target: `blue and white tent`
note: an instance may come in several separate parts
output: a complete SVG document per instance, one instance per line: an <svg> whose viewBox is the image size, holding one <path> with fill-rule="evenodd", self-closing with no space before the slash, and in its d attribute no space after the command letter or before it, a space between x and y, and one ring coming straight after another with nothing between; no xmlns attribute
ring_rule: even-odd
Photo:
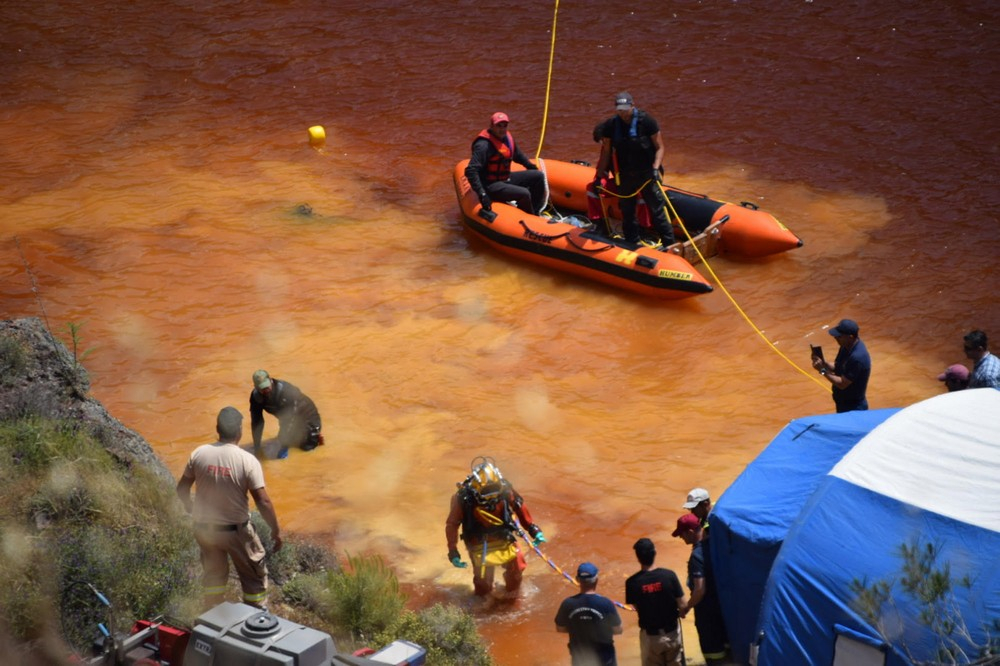
<svg viewBox="0 0 1000 666"><path fill-rule="evenodd" d="M712 551L715 579L722 600L724 617L734 658L741 663L747 663L757 624L764 591L772 565L790 529L808 500L831 469L870 431L899 410L885 409L805 417L791 421L729 487L716 503L710 518Z"/></svg>
<svg viewBox="0 0 1000 666"><path fill-rule="evenodd" d="M979 389L944 394L888 415L853 447L841 443L848 451L818 482L788 530L769 574L752 640L758 666L812 665L858 666L930 663L997 663L983 660L986 646L1000 647L1000 390ZM712 519L712 552L718 575L733 565L726 560L738 553L722 548L726 506L753 492L749 486L732 495L735 485L720 500ZM823 463L800 464L789 454L783 476L772 475L755 488L766 503L775 490L806 467L807 478ZM837 422L861 424L866 415L854 413L827 417ZM735 600L728 599L723 574L719 580L724 609ZM732 524L735 533L752 532L752 526ZM880 412L870 412L868 418L880 419Z"/></svg>

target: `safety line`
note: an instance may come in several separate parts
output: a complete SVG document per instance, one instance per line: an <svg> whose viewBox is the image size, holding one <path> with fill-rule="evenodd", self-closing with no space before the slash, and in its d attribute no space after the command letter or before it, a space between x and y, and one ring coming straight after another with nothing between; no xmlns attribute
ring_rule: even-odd
<svg viewBox="0 0 1000 666"><path fill-rule="evenodd" d="M535 157L536 161L539 159L545 135L550 98L556 40L556 29L559 6L559 0L556 0L554 10L552 25L552 34L545 97L543 115L541 132Z"/></svg>
<svg viewBox="0 0 1000 666"><path fill-rule="evenodd" d="M538 546L534 545L532 541L520 525L516 518L514 518L514 525L517 532L531 549L532 548L538 556L542 558L550 567L564 578L569 583L574 586L578 584L574 577L561 569L558 565L545 555L541 551ZM635 611L634 607L617 601L611 600L614 605L625 610Z"/></svg>
<svg viewBox="0 0 1000 666"><path fill-rule="evenodd" d="M764 342L777 354L805 377L832 392L832 386L827 386L811 373L807 372L776 347L755 324L737 302L710 265L707 259L701 252L669 198L662 183L657 183L669 209L678 223L696 253L713 279L737 311Z"/></svg>

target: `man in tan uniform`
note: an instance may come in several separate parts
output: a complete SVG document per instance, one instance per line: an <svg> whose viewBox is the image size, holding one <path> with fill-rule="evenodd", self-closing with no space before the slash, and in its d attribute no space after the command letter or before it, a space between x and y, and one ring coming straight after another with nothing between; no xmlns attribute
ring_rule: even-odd
<svg viewBox="0 0 1000 666"><path fill-rule="evenodd" d="M200 446L193 452L177 485L176 492L189 513L193 513L195 537L200 547L203 570L202 582L206 609L224 601L231 559L240 579L244 602L265 609L267 589L267 570L264 562L265 550L250 521L248 493L253 497L256 507L270 528L275 552L281 549L282 541L274 507L265 489L262 467L256 457L238 446L242 433L242 414L233 407L225 407L219 413L217 419L218 442ZM192 503L191 486L197 483L197 492Z"/></svg>

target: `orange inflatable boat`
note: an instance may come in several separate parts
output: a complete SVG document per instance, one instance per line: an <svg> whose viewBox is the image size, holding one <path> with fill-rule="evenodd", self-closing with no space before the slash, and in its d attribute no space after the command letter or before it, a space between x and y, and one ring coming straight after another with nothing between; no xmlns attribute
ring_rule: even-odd
<svg viewBox="0 0 1000 666"><path fill-rule="evenodd" d="M797 247L802 243L772 216L747 205L728 204L670 187L665 188L672 207L671 217L678 214L694 239L662 249L629 242L610 232L610 225L596 224L585 215L588 210L587 187L594 179L596 169L585 165L555 160L539 160L539 167L546 173L553 212L551 216L534 216L505 203L494 202L492 214L483 211L464 174L468 159L456 164L454 177L456 192L468 229L499 251L518 258L591 279L645 296L663 299L680 299L711 292L713 287L693 266L699 255L709 257L724 253L749 257L759 257ZM613 198L606 198L603 209L610 217L621 218ZM676 230L675 237L686 238L682 231Z"/></svg>

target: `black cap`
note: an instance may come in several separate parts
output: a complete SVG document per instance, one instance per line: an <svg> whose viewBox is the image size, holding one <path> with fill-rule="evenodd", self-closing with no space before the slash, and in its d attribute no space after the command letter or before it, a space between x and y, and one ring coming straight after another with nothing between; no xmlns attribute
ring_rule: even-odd
<svg viewBox="0 0 1000 666"><path fill-rule="evenodd" d="M630 93L626 92L620 92L615 97L615 102L616 110L626 110L631 109L634 105L633 99Z"/></svg>

